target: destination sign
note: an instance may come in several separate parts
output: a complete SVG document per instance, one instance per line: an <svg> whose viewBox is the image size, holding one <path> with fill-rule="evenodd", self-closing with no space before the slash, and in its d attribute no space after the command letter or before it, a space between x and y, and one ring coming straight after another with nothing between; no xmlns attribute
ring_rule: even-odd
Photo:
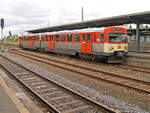
<svg viewBox="0 0 150 113"><path fill-rule="evenodd" d="M118 30L114 30L113 32L117 33L115 32L119 33L122 33L124 31Z"/></svg>

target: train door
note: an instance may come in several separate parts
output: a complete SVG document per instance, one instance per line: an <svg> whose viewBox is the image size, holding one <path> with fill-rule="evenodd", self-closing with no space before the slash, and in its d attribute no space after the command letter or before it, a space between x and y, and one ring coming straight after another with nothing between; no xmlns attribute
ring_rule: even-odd
<svg viewBox="0 0 150 113"><path fill-rule="evenodd" d="M85 34L82 34L82 53L91 53L92 51L92 43L91 34L89 33Z"/></svg>
<svg viewBox="0 0 150 113"><path fill-rule="evenodd" d="M54 36L52 35L53 36L49 36L49 49L53 50L54 48Z"/></svg>
<svg viewBox="0 0 150 113"><path fill-rule="evenodd" d="M23 43L23 37L19 37L19 46L21 47Z"/></svg>
<svg viewBox="0 0 150 113"><path fill-rule="evenodd" d="M30 47L33 47L33 41L34 43L33 38L33 37L28 38L30 39Z"/></svg>

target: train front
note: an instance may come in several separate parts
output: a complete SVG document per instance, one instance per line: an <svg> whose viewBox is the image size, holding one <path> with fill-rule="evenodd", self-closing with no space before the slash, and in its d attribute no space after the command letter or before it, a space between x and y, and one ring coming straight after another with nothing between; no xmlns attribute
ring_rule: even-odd
<svg viewBox="0 0 150 113"><path fill-rule="evenodd" d="M123 61L128 52L128 43L127 34L127 30L125 28L121 27L113 27L105 29L105 36L106 42L104 48L104 52L110 55L109 59L108 57L108 62L110 63L114 63L118 62L119 63Z"/></svg>

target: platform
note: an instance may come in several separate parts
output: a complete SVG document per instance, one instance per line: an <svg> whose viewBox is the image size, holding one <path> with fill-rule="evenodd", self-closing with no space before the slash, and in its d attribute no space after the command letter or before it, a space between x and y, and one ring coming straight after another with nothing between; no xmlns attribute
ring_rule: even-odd
<svg viewBox="0 0 150 113"><path fill-rule="evenodd" d="M15 105L5 91L1 85L0 86L0 113L19 113L19 112Z"/></svg>
<svg viewBox="0 0 150 113"><path fill-rule="evenodd" d="M29 113L29 112L20 101L15 94L7 85L2 76L3 76L0 72L0 113Z"/></svg>

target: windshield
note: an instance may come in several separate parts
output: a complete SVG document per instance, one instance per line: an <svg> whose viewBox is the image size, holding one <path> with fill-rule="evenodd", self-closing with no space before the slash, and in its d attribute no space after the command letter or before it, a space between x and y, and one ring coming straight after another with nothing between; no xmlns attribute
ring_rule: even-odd
<svg viewBox="0 0 150 113"><path fill-rule="evenodd" d="M127 42L127 35L125 34L116 34L112 33L114 34L109 34L109 42L113 42L111 43L116 42Z"/></svg>

